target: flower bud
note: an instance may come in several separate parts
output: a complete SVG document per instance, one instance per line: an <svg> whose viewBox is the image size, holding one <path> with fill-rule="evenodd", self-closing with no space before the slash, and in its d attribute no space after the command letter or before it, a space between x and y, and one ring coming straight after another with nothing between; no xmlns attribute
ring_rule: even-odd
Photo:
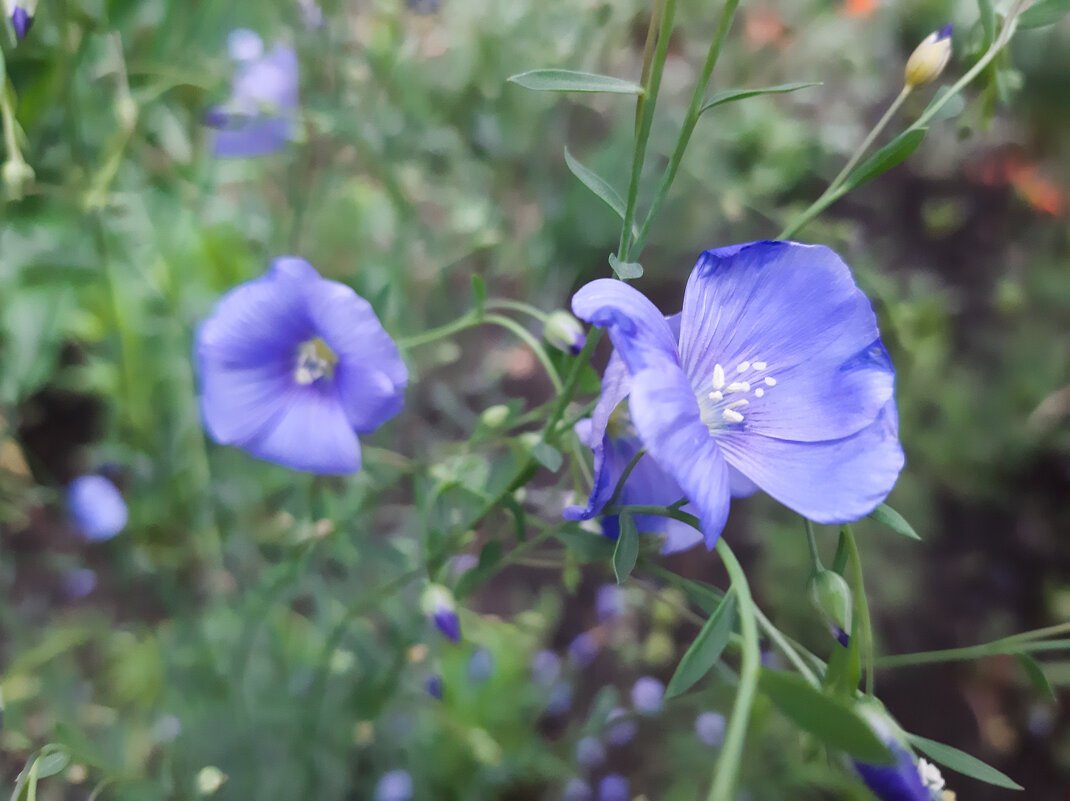
<svg viewBox="0 0 1070 801"><path fill-rule="evenodd" d="M0 171L0 176L14 198L21 198L25 185L33 181L35 176L33 169L24 161L19 158L6 161Z"/></svg>
<svg viewBox="0 0 1070 801"><path fill-rule="evenodd" d="M448 588L438 584L429 584L421 599L421 607L441 633L453 642L459 642L461 638L460 622L455 609L454 597Z"/></svg>
<svg viewBox="0 0 1070 801"><path fill-rule="evenodd" d="M905 69L905 82L907 86L913 87L923 85L936 79L944 69L950 57L952 48L952 25L949 23L939 30L932 33L921 42L909 57Z"/></svg>
<svg viewBox="0 0 1070 801"><path fill-rule="evenodd" d="M548 316L543 327L543 338L550 344L560 350L576 355L581 352L586 342L585 332L580 322L571 314L559 309Z"/></svg>
<svg viewBox="0 0 1070 801"><path fill-rule="evenodd" d="M33 23L33 17L30 11L17 1L11 11L10 18L11 22L18 40L23 40L28 33Z"/></svg>
<svg viewBox="0 0 1070 801"><path fill-rule="evenodd" d="M228 778L219 768L212 766L208 766L201 769L198 773L196 779L196 784L199 795L208 796L213 794L218 791Z"/></svg>
<svg viewBox="0 0 1070 801"><path fill-rule="evenodd" d="M842 576L832 570L822 569L812 576L809 589L812 602L825 618L836 638L845 648L848 644L852 613L852 597L850 587Z"/></svg>

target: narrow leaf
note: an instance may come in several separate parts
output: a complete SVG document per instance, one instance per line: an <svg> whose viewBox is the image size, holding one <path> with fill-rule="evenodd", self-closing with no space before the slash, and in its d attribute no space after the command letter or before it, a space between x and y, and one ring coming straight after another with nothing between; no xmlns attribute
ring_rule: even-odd
<svg viewBox="0 0 1070 801"><path fill-rule="evenodd" d="M577 161L570 153L567 146L564 152L566 163L570 171L589 189L618 215L623 221L625 214L625 203L618 193L609 183L594 172Z"/></svg>
<svg viewBox="0 0 1070 801"><path fill-rule="evenodd" d="M38 779L50 777L57 774L66 769L70 762L70 758L66 751L60 750L55 750L50 753L41 755L37 760L37 773Z"/></svg>
<svg viewBox="0 0 1070 801"><path fill-rule="evenodd" d="M613 566L616 579L618 584L623 584L633 570L637 560L639 549L639 538L637 529L633 516L627 513L621 513L619 517L619 534L613 556Z"/></svg>
<svg viewBox="0 0 1070 801"><path fill-rule="evenodd" d="M892 508L886 504L880 504L869 516L878 522L890 528L897 533L901 534L917 541L921 541L921 538L907 521L897 512Z"/></svg>
<svg viewBox="0 0 1070 801"><path fill-rule="evenodd" d="M846 701L827 696L815 689L799 675L762 669L759 687L789 719L801 728L836 750L843 751L858 761L870 764L892 764L894 759L890 751L857 712Z"/></svg>
<svg viewBox="0 0 1070 801"><path fill-rule="evenodd" d="M908 735L910 742L933 760L954 771L986 783L1012 790L1020 790L1025 789L1001 772L972 756L954 747L915 735Z"/></svg>
<svg viewBox="0 0 1070 801"><path fill-rule="evenodd" d="M645 91L639 84L609 76L562 69L546 68L532 70L511 76L507 80L525 88L537 91L572 92L594 92L639 95Z"/></svg>
<svg viewBox="0 0 1070 801"><path fill-rule="evenodd" d="M539 442L533 447L532 454L537 461L552 472L557 472L561 467L563 460L562 454L557 449L545 442Z"/></svg>
<svg viewBox="0 0 1070 801"><path fill-rule="evenodd" d="M669 683L666 692L666 697L671 698L686 691L704 676L716 664L728 642L735 623L736 615L736 595L730 592L722 598L721 602L706 622L693 642L681 659L676 670Z"/></svg>
<svg viewBox="0 0 1070 801"><path fill-rule="evenodd" d="M898 165L912 154L918 147L926 135L927 127L908 129L876 152L861 165L854 170L844 184L844 191L849 191Z"/></svg>
<svg viewBox="0 0 1070 801"><path fill-rule="evenodd" d="M700 110L701 114L719 105L744 99L759 95L794 92L800 89L821 85L821 82L796 82L755 89L727 89L712 93L708 98L705 104Z"/></svg>
<svg viewBox="0 0 1070 801"><path fill-rule="evenodd" d="M471 281L474 305L476 312L481 315L483 311L486 297L486 285L484 279L480 275L473 273Z"/></svg>
<svg viewBox="0 0 1070 801"><path fill-rule="evenodd" d="M1022 652L1014 654L1030 684L1039 694L1052 701L1057 700L1055 692L1042 668L1035 658L1027 653Z"/></svg>
<svg viewBox="0 0 1070 801"><path fill-rule="evenodd" d="M1070 13L1070 0L1040 0L1022 13L1018 23L1019 27L1025 29L1043 27L1056 23L1064 16Z"/></svg>
<svg viewBox="0 0 1070 801"><path fill-rule="evenodd" d="M616 255L611 253L609 257L609 263L617 276L623 280L633 280L642 277L643 271L641 264L634 262L621 262Z"/></svg>

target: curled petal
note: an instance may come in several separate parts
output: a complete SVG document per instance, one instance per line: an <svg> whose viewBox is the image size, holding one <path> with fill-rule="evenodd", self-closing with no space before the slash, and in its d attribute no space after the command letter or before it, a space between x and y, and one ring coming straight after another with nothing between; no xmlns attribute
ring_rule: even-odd
<svg viewBox="0 0 1070 801"><path fill-rule="evenodd" d="M614 279L598 279L587 284L575 293L572 303L573 312L579 317L596 326L607 328L614 345L633 375L647 365L653 357L678 362L676 339L666 319L646 297L628 284Z"/></svg>

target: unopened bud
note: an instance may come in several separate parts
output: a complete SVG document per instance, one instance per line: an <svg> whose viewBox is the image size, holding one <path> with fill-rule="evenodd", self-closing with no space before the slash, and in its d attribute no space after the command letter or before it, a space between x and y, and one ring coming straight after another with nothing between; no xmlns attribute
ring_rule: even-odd
<svg viewBox="0 0 1070 801"><path fill-rule="evenodd" d="M212 795L219 790L223 783L227 780L227 776L219 768L212 766L208 766L200 770L196 778L196 785L199 795L206 796Z"/></svg>
<svg viewBox="0 0 1070 801"><path fill-rule="evenodd" d="M118 97L116 108L116 114L120 125L125 132L130 133L135 129L138 117L138 107L136 102L129 94L124 92Z"/></svg>
<svg viewBox="0 0 1070 801"><path fill-rule="evenodd" d="M33 17L30 12L22 4L16 3L13 8L10 15L10 19L18 40L22 40L28 34L33 22Z"/></svg>
<svg viewBox="0 0 1070 801"><path fill-rule="evenodd" d="M3 182L8 188L10 194L17 199L22 197L25 186L34 180L35 174L32 168L20 158L6 161L0 171Z"/></svg>
<svg viewBox="0 0 1070 801"><path fill-rule="evenodd" d="M586 343L586 338L584 330L580 322L570 313L559 309L548 316L543 328L543 337L547 342L560 350L576 355L580 353Z"/></svg>
<svg viewBox="0 0 1070 801"><path fill-rule="evenodd" d="M905 69L905 82L907 86L912 87L923 85L935 80L942 72L949 60L952 48L952 25L949 23L939 30L932 33L921 42L909 57Z"/></svg>
<svg viewBox="0 0 1070 801"><path fill-rule="evenodd" d="M837 640L846 648L851 630L852 606L852 599L850 587L842 576L832 570L822 569L814 574L810 582L810 594L812 602L825 618Z"/></svg>
<svg viewBox="0 0 1070 801"><path fill-rule="evenodd" d="M496 429L500 427L506 423L510 416L510 409L504 405L500 404L488 408L481 414L480 418L482 423L489 428Z"/></svg>
<svg viewBox="0 0 1070 801"><path fill-rule="evenodd" d="M453 596L449 589L439 584L429 584L423 595L421 601L421 607L441 633L453 642L459 642L461 638L461 632L459 619L455 610L455 605Z"/></svg>

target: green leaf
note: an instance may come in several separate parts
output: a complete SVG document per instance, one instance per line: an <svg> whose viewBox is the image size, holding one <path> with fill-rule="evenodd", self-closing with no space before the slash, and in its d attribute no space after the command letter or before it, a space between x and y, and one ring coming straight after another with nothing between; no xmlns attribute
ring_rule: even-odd
<svg viewBox="0 0 1070 801"><path fill-rule="evenodd" d="M471 280L474 308L477 314L482 315L486 297L486 285L484 279L480 275L473 273Z"/></svg>
<svg viewBox="0 0 1070 801"><path fill-rule="evenodd" d="M699 113L701 114L719 105L744 99L759 95L794 92L800 89L821 85L821 82L796 82L755 89L727 89L712 93Z"/></svg>
<svg viewBox="0 0 1070 801"><path fill-rule="evenodd" d="M557 449L545 442L539 442L533 447L532 454L537 461L552 472L557 472L561 467L563 460L562 454Z"/></svg>
<svg viewBox="0 0 1070 801"><path fill-rule="evenodd" d="M37 775L38 779L43 779L57 774L63 771L70 763L70 758L67 752L58 748L48 753L42 753L37 760Z"/></svg>
<svg viewBox="0 0 1070 801"><path fill-rule="evenodd" d="M908 738L913 745L936 762L954 771L986 783L1012 790L1020 790L1025 789L1001 772L972 756L956 748L915 735L909 734Z"/></svg>
<svg viewBox="0 0 1070 801"><path fill-rule="evenodd" d="M927 127L909 129L878 150L861 165L854 170L845 182L843 188L844 192L849 191L887 171L896 166L910 156L919 147L927 132Z"/></svg>
<svg viewBox="0 0 1070 801"><path fill-rule="evenodd" d="M966 103L961 94L955 94L942 106L938 112L931 117L932 121L951 119L962 113L965 109ZM932 100L929 105L930 107L943 100L944 96L948 94L951 90L951 86L941 86L934 95Z"/></svg>
<svg viewBox="0 0 1070 801"><path fill-rule="evenodd" d="M637 560L639 549L639 538L637 528L633 516L627 513L620 513L619 518L619 534L613 556L613 567L616 578L618 584L623 584L633 570Z"/></svg>
<svg viewBox="0 0 1070 801"><path fill-rule="evenodd" d="M1030 684L1039 694L1052 701L1057 700L1056 694L1042 668L1035 658L1027 653L1022 652L1014 654Z"/></svg>
<svg viewBox="0 0 1070 801"><path fill-rule="evenodd" d="M625 215L625 203L619 194L609 183L594 172L583 165L574 158L566 147L564 151L566 163L570 171L589 189L608 206L623 220Z"/></svg>
<svg viewBox="0 0 1070 801"><path fill-rule="evenodd" d="M870 764L892 764L895 760L890 751L848 702L830 697L815 689L800 676L792 673L773 671L762 668L759 687L789 719L801 728L836 750L843 751L858 761Z"/></svg>
<svg viewBox="0 0 1070 801"><path fill-rule="evenodd" d="M640 278L643 274L643 268L638 262L621 262L616 255L611 253L609 257L609 263L617 276L623 280L631 280Z"/></svg>
<svg viewBox="0 0 1070 801"><path fill-rule="evenodd" d="M892 508L886 504L880 504L869 516L876 521L883 524L897 533L921 542L921 538L907 521L897 512Z"/></svg>
<svg viewBox="0 0 1070 801"><path fill-rule="evenodd" d="M567 547L569 554L574 556L582 563L604 562L611 557L616 545L613 541L600 534L592 533L574 524L565 524L554 533L554 537Z"/></svg>
<svg viewBox="0 0 1070 801"><path fill-rule="evenodd" d="M1018 22L1019 27L1024 29L1044 27L1055 23L1070 12L1070 0L1040 0L1022 13Z"/></svg>
<svg viewBox="0 0 1070 801"><path fill-rule="evenodd" d="M704 676L718 660L726 647L735 624L736 614L736 595L730 591L721 601L681 659L667 687L666 697L670 698L685 692Z"/></svg>
<svg viewBox="0 0 1070 801"><path fill-rule="evenodd" d="M641 85L610 76L562 69L546 68L532 70L511 76L507 80L525 88L537 91L572 92L593 92L638 95L645 93Z"/></svg>

